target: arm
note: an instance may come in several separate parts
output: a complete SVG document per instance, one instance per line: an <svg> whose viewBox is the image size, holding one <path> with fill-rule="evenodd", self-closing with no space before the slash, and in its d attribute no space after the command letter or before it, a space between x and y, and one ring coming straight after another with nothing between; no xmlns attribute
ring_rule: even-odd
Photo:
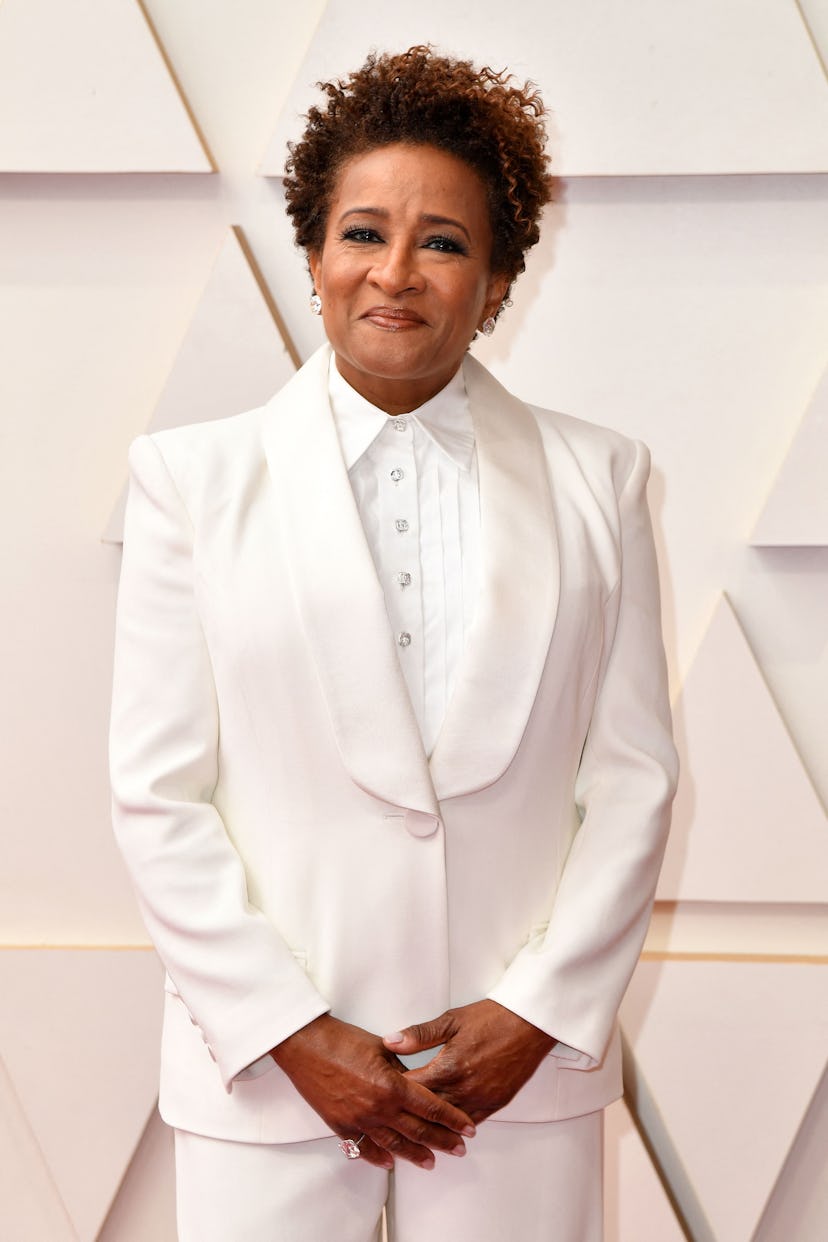
<svg viewBox="0 0 828 1242"><path fill-rule="evenodd" d="M621 561L620 579L605 606L605 647L594 708L575 788L582 822L571 847L545 935L521 949L485 1001L453 1011L416 1031L402 1032L402 1040L386 1037L386 1045L402 1055L449 1040L444 1050L416 1075L419 1080L480 1117L476 1087L479 1075L488 1078L487 1057L493 1035L484 1028L494 1020L506 1042L504 1054L514 1066L512 1095L531 1076L544 1053L536 1054L544 1035L553 1054L556 1039L567 1067L590 1069L602 1060L622 997L644 941L669 824L669 813L677 775L676 753L672 743L655 557L645 492L650 457L640 444L618 499ZM458 1062L464 1069L462 1088L456 1088ZM488 1008L493 1002L503 1010L500 1015ZM495 1108L507 1101L491 1096Z"/></svg>
<svg viewBox="0 0 828 1242"><path fill-rule="evenodd" d="M244 867L211 800L216 781L219 719L209 655L198 616L193 585L192 526L156 442L145 436L137 439L130 452L131 479L118 603L110 752L115 833L134 881L145 922L164 964L215 1057L226 1088L240 1071L328 1008L271 923L248 902Z"/></svg>

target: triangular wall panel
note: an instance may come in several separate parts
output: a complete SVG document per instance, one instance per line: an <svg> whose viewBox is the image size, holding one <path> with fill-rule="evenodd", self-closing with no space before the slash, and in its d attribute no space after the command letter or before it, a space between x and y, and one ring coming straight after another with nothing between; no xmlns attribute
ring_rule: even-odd
<svg viewBox="0 0 828 1242"><path fill-rule="evenodd" d="M810 34L819 53L824 67L828 65L828 6L824 0L796 0Z"/></svg>
<svg viewBox="0 0 828 1242"><path fill-rule="evenodd" d="M211 172L214 168L182 101L137 0L74 0L70 3L56 3L52 0L5 0L0 6L0 172L119 172L160 171Z"/></svg>
<svg viewBox="0 0 828 1242"><path fill-rule="evenodd" d="M309 104L320 102L314 82L342 76L362 64L369 48L400 51L413 44L436 43L439 48L537 81L551 110L550 134L555 170L561 176L748 173L828 170L828 96L820 63L794 0L767 0L756 10L740 0L696 0L691 4L666 4L661 0L612 5L603 0L525 0L520 7L520 21L505 20L502 5L454 6L433 0L402 8L374 0L363 0L357 22L349 0L329 0L261 166L264 175L282 175L288 139L296 139Z"/></svg>
<svg viewBox="0 0 828 1242"><path fill-rule="evenodd" d="M5 950L0 953L0 988L5 1002L0 1010L0 1048L14 1091L80 1241L94 1241L143 1130L158 1089L158 1055L151 1055L160 1045L163 970L151 951L104 949Z"/></svg>
<svg viewBox="0 0 828 1242"><path fill-rule="evenodd" d="M824 902L828 872L828 823L823 809L730 606L725 597L720 602L674 707L675 728L682 764L670 838L658 888L658 900L784 902Z"/></svg>
<svg viewBox="0 0 828 1242"><path fill-rule="evenodd" d="M177 1242L173 1131L164 1124L154 1107L145 1130L96 1242Z"/></svg>
<svg viewBox="0 0 828 1242"><path fill-rule="evenodd" d="M770 1197L752 1242L777 1242L796 1239L796 1242L825 1242L828 1221L828 1078L828 1064L789 1154L788 1159Z"/></svg>
<svg viewBox="0 0 828 1242"><path fill-rule="evenodd" d="M665 1126L708 1219L716 1242L746 1242L752 1235L821 1077L828 1053L828 966L782 963L707 961L640 962L622 1008L622 1024L661 1113Z"/></svg>
<svg viewBox="0 0 828 1242"><path fill-rule="evenodd" d="M0 1059L0 1239L11 1242L77 1242L77 1236L30 1126L23 1112L4 1064Z"/></svg>
<svg viewBox="0 0 828 1242"><path fill-rule="evenodd" d="M625 1103L619 1099L605 1111L605 1223L604 1242L685 1242L685 1237L634 1124Z"/></svg>
<svg viewBox="0 0 828 1242"><path fill-rule="evenodd" d="M240 229L229 230L147 429L152 431L225 417L261 405L293 375L298 360L274 305L270 300L246 250ZM105 542L121 543L126 492L124 487L103 536Z"/></svg>
<svg viewBox="0 0 828 1242"><path fill-rule="evenodd" d="M791 447L778 475L755 528L751 542L756 546L828 546L828 368L821 381L806 411Z"/></svg>

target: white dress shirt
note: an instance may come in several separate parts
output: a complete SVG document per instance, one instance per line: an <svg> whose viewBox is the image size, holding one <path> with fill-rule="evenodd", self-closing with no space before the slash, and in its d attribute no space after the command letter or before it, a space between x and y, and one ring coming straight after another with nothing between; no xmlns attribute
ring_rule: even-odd
<svg viewBox="0 0 828 1242"><path fill-rule="evenodd" d="M341 448L365 534L383 588L390 625L427 756L436 743L476 604L480 582L480 525L478 473L472 420L461 368L436 396L409 414L390 416L356 392L339 373L332 354L329 375L329 395Z"/></svg>

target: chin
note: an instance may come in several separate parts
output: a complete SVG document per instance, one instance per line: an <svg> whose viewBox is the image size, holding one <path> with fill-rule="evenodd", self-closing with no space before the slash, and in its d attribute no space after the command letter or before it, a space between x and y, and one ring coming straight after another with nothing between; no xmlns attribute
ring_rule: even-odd
<svg viewBox="0 0 828 1242"><path fill-rule="evenodd" d="M449 370L449 364L440 359L405 348L395 348L393 340L374 350L363 350L356 354L344 355L349 364L366 374L389 380L415 380Z"/></svg>

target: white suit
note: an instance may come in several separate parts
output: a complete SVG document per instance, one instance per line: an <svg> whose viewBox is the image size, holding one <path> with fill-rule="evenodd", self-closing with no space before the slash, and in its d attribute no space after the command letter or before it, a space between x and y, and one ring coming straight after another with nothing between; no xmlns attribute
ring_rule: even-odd
<svg viewBox="0 0 828 1242"><path fill-rule="evenodd" d="M216 1137L276 1144L330 1133L277 1067L251 1078L244 1070L280 1041L324 1011L380 1034L488 995L556 1037L561 1043L498 1118L511 1121L559 1119L598 1110L621 1091L615 1014L644 939L676 777L660 631L656 569L645 499L648 452L613 432L522 404L471 357L463 363L479 461L483 568L477 611L434 753L427 760L407 694L377 577L353 499L327 399L327 347L263 408L234 418L139 438L131 452L132 475L119 606L111 750L116 832L138 889L147 924L169 974L162 1057L161 1112L176 1127Z"/></svg>

